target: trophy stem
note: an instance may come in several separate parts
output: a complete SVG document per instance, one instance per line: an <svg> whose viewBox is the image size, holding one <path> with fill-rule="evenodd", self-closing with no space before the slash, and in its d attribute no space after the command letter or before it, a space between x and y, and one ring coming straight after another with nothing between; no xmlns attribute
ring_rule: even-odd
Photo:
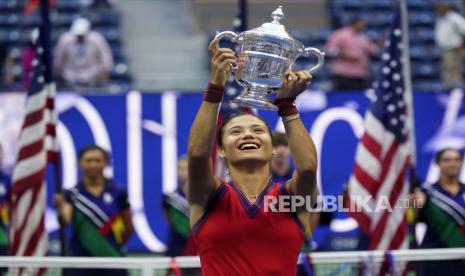
<svg viewBox="0 0 465 276"><path fill-rule="evenodd" d="M262 110L271 110L275 111L279 109L273 104L270 100L268 96L270 91L269 87L264 85L260 85L252 84L245 92L235 99L233 101L238 104L242 106L251 107Z"/></svg>

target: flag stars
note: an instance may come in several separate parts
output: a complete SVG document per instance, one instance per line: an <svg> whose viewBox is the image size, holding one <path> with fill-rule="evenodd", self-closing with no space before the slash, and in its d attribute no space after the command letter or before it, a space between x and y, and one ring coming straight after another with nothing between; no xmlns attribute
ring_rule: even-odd
<svg viewBox="0 0 465 276"><path fill-rule="evenodd" d="M399 37L402 33L400 29L395 29L393 32L394 36L395 36Z"/></svg>
<svg viewBox="0 0 465 276"><path fill-rule="evenodd" d="M35 57L32 62L32 64L35 68L39 63L38 61Z"/></svg>
<svg viewBox="0 0 465 276"><path fill-rule="evenodd" d="M390 112L394 112L396 109L395 105L394 104L390 104L387 106L387 110Z"/></svg>
<svg viewBox="0 0 465 276"><path fill-rule="evenodd" d="M382 55L382 59L386 61L388 61L390 58L390 54L388 53L383 53Z"/></svg>
<svg viewBox="0 0 465 276"><path fill-rule="evenodd" d="M383 74L388 75L391 71L389 67L386 66L382 68L382 70Z"/></svg>
<svg viewBox="0 0 465 276"><path fill-rule="evenodd" d="M43 49L42 47L38 47L37 49L37 53L40 54L42 54L44 50Z"/></svg>
<svg viewBox="0 0 465 276"><path fill-rule="evenodd" d="M39 76L37 80L38 80L39 83L43 83L44 81L44 77L43 76Z"/></svg>
<svg viewBox="0 0 465 276"><path fill-rule="evenodd" d="M397 105L399 108L403 108L405 105L403 101L399 101L397 104Z"/></svg>
<svg viewBox="0 0 465 276"><path fill-rule="evenodd" d="M226 92L229 96L231 96L235 95L237 91L236 90L234 87L229 87Z"/></svg>
<svg viewBox="0 0 465 276"><path fill-rule="evenodd" d="M392 118L390 122L392 124L390 125L396 126L398 124L398 120L396 118Z"/></svg>
<svg viewBox="0 0 465 276"><path fill-rule="evenodd" d="M238 27L242 24L242 22L240 18L235 18L233 21L233 26L237 28Z"/></svg>
<svg viewBox="0 0 465 276"><path fill-rule="evenodd" d="M403 91L402 87L397 87L395 90L396 93L398 94L402 94L403 92Z"/></svg>
<svg viewBox="0 0 465 276"><path fill-rule="evenodd" d="M399 81L401 78L400 74L396 73L394 74L393 75L393 80L395 81Z"/></svg>
<svg viewBox="0 0 465 276"><path fill-rule="evenodd" d="M383 81L382 86L385 88L389 88L390 86L390 85L389 81Z"/></svg>
<svg viewBox="0 0 465 276"><path fill-rule="evenodd" d="M395 68L397 66L397 62L395 60L391 60L393 61L389 61L391 62L389 63L392 68Z"/></svg>
<svg viewBox="0 0 465 276"><path fill-rule="evenodd" d="M397 47L398 47L399 50L402 50L403 48L403 44L402 43L398 43Z"/></svg>
<svg viewBox="0 0 465 276"><path fill-rule="evenodd" d="M237 109L239 106L237 103L231 102L230 101L229 106L231 109Z"/></svg>

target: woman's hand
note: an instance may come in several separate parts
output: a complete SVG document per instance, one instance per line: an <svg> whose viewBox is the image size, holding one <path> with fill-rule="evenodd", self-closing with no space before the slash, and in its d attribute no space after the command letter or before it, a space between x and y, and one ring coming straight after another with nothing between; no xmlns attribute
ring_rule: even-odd
<svg viewBox="0 0 465 276"><path fill-rule="evenodd" d="M284 75L284 84L282 88L277 91L276 99L283 98L292 98L296 97L307 89L307 85L312 79L311 74L306 70L295 72L290 72Z"/></svg>
<svg viewBox="0 0 465 276"><path fill-rule="evenodd" d="M209 46L209 50L212 56L211 61L211 77L210 82L215 85L224 86L228 79L230 73L232 69L231 66L237 66L237 59L234 52L228 48L217 48L217 44L218 40L214 39Z"/></svg>

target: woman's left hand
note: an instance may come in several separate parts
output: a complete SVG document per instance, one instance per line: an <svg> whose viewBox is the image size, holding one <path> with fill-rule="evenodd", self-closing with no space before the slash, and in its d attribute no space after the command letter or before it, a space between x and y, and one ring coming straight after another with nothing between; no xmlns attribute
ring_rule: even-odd
<svg viewBox="0 0 465 276"><path fill-rule="evenodd" d="M283 98L292 98L296 97L307 89L307 85L312 79L311 74L306 70L295 72L290 72L284 75L284 84L282 88L277 91L276 99Z"/></svg>

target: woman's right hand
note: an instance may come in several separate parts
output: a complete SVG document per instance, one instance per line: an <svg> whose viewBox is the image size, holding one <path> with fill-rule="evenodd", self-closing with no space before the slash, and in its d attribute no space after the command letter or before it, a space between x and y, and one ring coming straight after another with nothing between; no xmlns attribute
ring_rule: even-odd
<svg viewBox="0 0 465 276"><path fill-rule="evenodd" d="M234 52L228 48L217 48L218 40L214 38L211 42L209 46L209 50L212 57L211 60L211 77L210 82L215 85L224 86L226 83L231 72L232 68L231 66L237 66L238 62Z"/></svg>

